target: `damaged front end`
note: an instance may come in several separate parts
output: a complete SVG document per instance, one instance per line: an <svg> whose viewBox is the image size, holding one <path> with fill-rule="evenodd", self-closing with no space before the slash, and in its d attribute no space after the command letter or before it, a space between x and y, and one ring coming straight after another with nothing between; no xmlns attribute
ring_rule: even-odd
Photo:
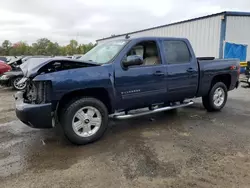
<svg viewBox="0 0 250 188"><path fill-rule="evenodd" d="M52 112L52 104L50 103L44 103L36 104L35 101L28 100L26 97L27 95L23 92L20 91L15 94L16 104L16 114L19 119L25 124L33 128L52 128L54 125L54 120Z"/></svg>
<svg viewBox="0 0 250 188"><path fill-rule="evenodd" d="M37 81L27 80L27 87L23 95L24 97L24 102L30 104L37 104L50 103L51 101L51 95L52 85L51 81Z"/></svg>
<svg viewBox="0 0 250 188"><path fill-rule="evenodd" d="M86 67L101 66L97 64L92 62L85 62L77 60L49 58L33 58L29 60L21 65L20 67L24 75L24 77L30 78L34 78L36 76L40 74L44 74L61 71L72 69L82 68Z"/></svg>
<svg viewBox="0 0 250 188"><path fill-rule="evenodd" d="M34 81L28 78L27 80L26 78L27 85L26 90L21 92L16 93L15 97L16 101L16 114L19 119L24 123L29 126L33 128L50 128L54 127L55 123L55 122L52 111L51 94L52 85L50 81Z"/></svg>
<svg viewBox="0 0 250 188"><path fill-rule="evenodd" d="M27 82L27 86L24 92L19 92L15 95L16 103L16 114L19 119L24 123L29 126L35 128L51 128L55 126L55 119L54 115L55 107L52 103L52 94L53 90L52 85L52 81L50 80L37 79L38 75L48 74L60 71L63 71L71 69L84 68L82 67L100 66L93 63L88 63L79 61L75 61L66 59L31 59L20 66L24 74L24 79L21 80Z"/></svg>

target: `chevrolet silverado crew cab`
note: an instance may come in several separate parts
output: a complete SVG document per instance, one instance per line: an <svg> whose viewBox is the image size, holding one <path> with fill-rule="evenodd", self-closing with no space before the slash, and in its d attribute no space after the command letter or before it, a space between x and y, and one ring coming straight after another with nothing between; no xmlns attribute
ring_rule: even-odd
<svg viewBox="0 0 250 188"><path fill-rule="evenodd" d="M240 66L238 60L215 59L207 57L197 59L188 39L176 38L142 37L130 39L117 40L97 45L93 49L77 60L63 59L65 58L31 59L20 66L25 77L18 83L27 82L28 85L24 92L19 92L15 95L16 101L16 115L22 122L31 127L38 128L51 128L57 125L61 126L66 136L72 143L79 144L85 144L99 139L104 133L108 126L108 118L125 119L187 106L193 104L192 98L198 97L202 97L204 107L209 111L218 111L222 109L227 101L228 91L238 87L239 71ZM144 110L135 110L140 108Z"/></svg>

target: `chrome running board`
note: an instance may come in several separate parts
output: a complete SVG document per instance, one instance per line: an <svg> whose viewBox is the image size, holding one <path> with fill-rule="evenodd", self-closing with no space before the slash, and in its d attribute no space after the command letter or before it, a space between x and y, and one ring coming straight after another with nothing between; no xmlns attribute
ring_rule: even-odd
<svg viewBox="0 0 250 188"><path fill-rule="evenodd" d="M117 113L109 115L110 118L122 120L123 119L128 119L137 117L151 114L160 112L165 111L166 111L179 108L189 106L194 104L194 102L193 101L189 101L191 102L176 105L172 106L168 106L160 108L152 109L154 110L149 110L145 112L144 110L144 112L140 112L132 114L125 114L124 112L120 113Z"/></svg>

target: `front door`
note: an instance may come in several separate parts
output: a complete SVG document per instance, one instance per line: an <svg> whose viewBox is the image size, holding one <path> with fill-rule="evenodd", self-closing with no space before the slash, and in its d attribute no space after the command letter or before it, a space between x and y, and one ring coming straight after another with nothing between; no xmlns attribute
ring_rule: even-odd
<svg viewBox="0 0 250 188"><path fill-rule="evenodd" d="M117 100L116 102L118 109L122 110L126 110L136 108L148 106L155 103L162 102L162 101L166 94L166 67L162 63L162 59L160 55L157 41L144 41L134 44L130 44L130 46L127 50L126 54L124 58L126 58L131 55L138 55L142 57L144 61L144 65L133 66L126 69L122 68L122 64L120 61L120 68L116 67L115 78L115 84Z"/></svg>

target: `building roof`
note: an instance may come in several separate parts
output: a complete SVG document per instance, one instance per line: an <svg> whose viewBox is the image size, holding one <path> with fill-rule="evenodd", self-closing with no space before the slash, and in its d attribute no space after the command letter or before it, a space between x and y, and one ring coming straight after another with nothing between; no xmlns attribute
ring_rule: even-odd
<svg viewBox="0 0 250 188"><path fill-rule="evenodd" d="M221 12L209 15L204 16L191 19L189 19L182 21L172 23L158 26L145 29L141 30L139 30L132 32L125 33L108 37L96 40L97 42L102 40L114 38L131 34L133 34L137 33L154 29L165 27L178 24L194 21L208 18L220 15L231 16L250 16L250 12L244 12L228 11L224 11L222 12Z"/></svg>

